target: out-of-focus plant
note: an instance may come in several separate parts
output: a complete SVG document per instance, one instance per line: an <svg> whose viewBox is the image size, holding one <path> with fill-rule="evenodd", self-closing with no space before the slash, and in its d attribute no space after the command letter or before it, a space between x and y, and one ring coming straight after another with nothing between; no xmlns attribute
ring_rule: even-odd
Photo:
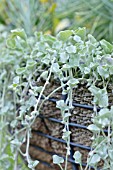
<svg viewBox="0 0 113 170"><path fill-rule="evenodd" d="M56 22L54 18L55 18L55 12L57 4L56 3L54 0L14 0L1 0L0 3L0 24L2 24L6 25L7 28L5 29L9 30L17 28L24 28L27 34L29 35L33 35L34 31L41 31L46 32L52 34L54 34L55 24Z"/></svg>
<svg viewBox="0 0 113 170"><path fill-rule="evenodd" d="M88 0L90 1L84 0L75 0L77 1L72 0L68 1L69 0L63 1L57 0L58 6L56 13L57 13L57 16L60 20L65 18L69 19L70 23L70 28L75 29L79 26L81 27L85 26L90 34L93 34L97 39L101 39L104 38L112 42L113 32L113 1L111 0Z"/></svg>
<svg viewBox="0 0 113 170"><path fill-rule="evenodd" d="M7 11L8 12L6 12L9 18L10 29L19 28L24 28L26 32L28 35L32 35L37 29L37 31L41 31L45 32L48 31L51 33L53 33L53 16L55 11L56 5L57 4L53 1L55 0L19 0L6 0L7 4L7 8L6 6Z"/></svg>
<svg viewBox="0 0 113 170"><path fill-rule="evenodd" d="M11 82L11 78L14 76L13 67L15 62L17 61L16 58L11 55L6 48L6 44L5 40L7 36L7 32L5 31L5 27L1 26L0 29L0 70L0 170L27 170L29 169L25 166L25 162L23 162L17 151L16 155L15 153L10 146L10 139L12 135L10 132L10 129L8 128L10 124L11 120L15 118L15 112L16 106L14 100L15 100L15 96L14 95L10 89L9 86Z"/></svg>
<svg viewBox="0 0 113 170"><path fill-rule="evenodd" d="M96 35L94 36L98 39L104 38L112 42L113 32L113 1L109 0L92 0L88 1L84 0L79 0L82 2L81 5L81 10L76 10L76 23L73 24L76 25L83 26L87 27L87 28L91 34Z"/></svg>
<svg viewBox="0 0 113 170"><path fill-rule="evenodd" d="M6 0L0 0L0 24L6 24L7 22L7 16L5 11L6 5Z"/></svg>
<svg viewBox="0 0 113 170"><path fill-rule="evenodd" d="M111 0L92 0L88 1L84 0L69 0L71 1L65 0L32 0L1 0L0 3L0 22L7 25L9 30L11 29L20 28L24 28L26 32L28 35L32 35L34 31L40 31L55 35L54 34L58 33L60 30L71 29L76 29L76 28L85 26L87 29L88 33L90 33L94 35L97 39L101 39L104 38L112 42L113 32L113 1Z"/></svg>

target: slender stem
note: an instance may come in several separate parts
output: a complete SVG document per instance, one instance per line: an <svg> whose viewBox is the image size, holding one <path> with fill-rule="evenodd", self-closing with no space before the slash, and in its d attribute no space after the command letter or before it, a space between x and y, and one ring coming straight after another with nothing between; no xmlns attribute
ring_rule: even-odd
<svg viewBox="0 0 113 170"><path fill-rule="evenodd" d="M70 136L69 134L67 141L67 150L65 164L65 170L67 170L68 157L69 153L70 145ZM69 107L68 112L70 112L70 110L72 107L72 89L70 89L69 93L68 91L68 96L66 101L66 105L69 101ZM69 116L66 122L65 121L66 129L68 132L69 130ZM69 70L69 76L72 78L73 77L72 70Z"/></svg>
<svg viewBox="0 0 113 170"><path fill-rule="evenodd" d="M91 152L95 153L95 152L98 148L99 147L106 141L108 140L105 138L104 139L102 142L101 141L99 145L97 145L97 147ZM87 164L84 170L88 170L87 169L89 165ZM111 134L109 134L108 138L110 138ZM90 161L92 157L90 157L89 160Z"/></svg>
<svg viewBox="0 0 113 170"><path fill-rule="evenodd" d="M63 170L62 166L60 165L62 164L58 164L61 169L62 170Z"/></svg>
<svg viewBox="0 0 113 170"><path fill-rule="evenodd" d="M80 169L83 170L83 168L81 164L80 165Z"/></svg>
<svg viewBox="0 0 113 170"><path fill-rule="evenodd" d="M70 90L69 97L69 107L72 108L72 90Z"/></svg>
<svg viewBox="0 0 113 170"><path fill-rule="evenodd" d="M48 99L50 99L48 98L60 89L64 87L65 86L67 86L65 84L57 88L46 97Z"/></svg>
<svg viewBox="0 0 113 170"><path fill-rule="evenodd" d="M110 146L110 127L111 127L109 123L108 128L108 143Z"/></svg>
<svg viewBox="0 0 113 170"><path fill-rule="evenodd" d="M29 162L29 151L30 139L30 132L28 128L27 135L27 140L26 153L25 153L28 164Z"/></svg>
<svg viewBox="0 0 113 170"><path fill-rule="evenodd" d="M12 138L13 138L18 134L23 131L26 130L26 127L23 128L19 130L14 134L13 134Z"/></svg>
<svg viewBox="0 0 113 170"><path fill-rule="evenodd" d="M7 80L5 79L3 87L2 101L2 106L1 106L3 109L4 105L5 96L6 88ZM0 152L1 150L0 154L2 154L2 142L3 134L4 130L2 128L0 135ZM2 126L3 126L4 122L4 115L2 113L0 121Z"/></svg>
<svg viewBox="0 0 113 170"><path fill-rule="evenodd" d="M18 160L18 151L17 149L15 156L15 161L14 166L14 170L17 170Z"/></svg>
<svg viewBox="0 0 113 170"><path fill-rule="evenodd" d="M68 154L66 153L65 166L65 170L67 170L67 166L68 158ZM67 147L67 149L68 149L68 148ZM68 152L68 151L67 150L67 152Z"/></svg>
<svg viewBox="0 0 113 170"><path fill-rule="evenodd" d="M38 111L39 112L44 102L49 99L52 95L60 89L66 85L64 83L64 85L59 87L53 91L46 97L45 98L40 105Z"/></svg>
<svg viewBox="0 0 113 170"><path fill-rule="evenodd" d="M38 98L37 103L35 106L35 111L36 111L39 103L42 95L44 91L46 86L48 83L51 76L53 63L54 63L55 59L54 59L51 66L49 75L44 85L40 94Z"/></svg>
<svg viewBox="0 0 113 170"><path fill-rule="evenodd" d="M48 77L45 83L39 96L36 104L35 107L34 111L37 111L37 108L41 99L42 96L47 84L48 84L52 73L53 62L54 64L55 58L52 62L52 63ZM32 126L35 121L35 120L37 116L36 114L33 118L32 122L29 124L29 128Z"/></svg>
<svg viewBox="0 0 113 170"><path fill-rule="evenodd" d="M106 138L108 137L106 136L104 130L102 128L102 133L105 139Z"/></svg>
<svg viewBox="0 0 113 170"><path fill-rule="evenodd" d="M19 149L20 154L25 157L27 155L24 153Z"/></svg>

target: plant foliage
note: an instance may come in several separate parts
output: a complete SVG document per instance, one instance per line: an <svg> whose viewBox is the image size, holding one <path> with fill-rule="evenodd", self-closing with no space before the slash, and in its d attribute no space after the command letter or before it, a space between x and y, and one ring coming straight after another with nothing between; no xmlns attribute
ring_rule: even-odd
<svg viewBox="0 0 113 170"><path fill-rule="evenodd" d="M67 170L67 160L70 153L70 136L71 132L69 128L69 118L71 115L71 111L73 108L72 104L73 98L72 100L73 89L77 88L81 82L85 81L89 90L93 97L92 103L94 106L92 124L87 128L93 132L93 144L92 142L93 149L89 154L85 170L88 170L89 166L93 166L96 170L101 159L104 163L102 169L112 169L112 147L113 143L112 140L113 136L112 132L113 124L112 122L113 118L112 111L113 113L113 106L109 107L109 101L107 87L109 83L112 83L113 51L113 45L104 40L98 41L90 34L86 36L86 28L79 28L75 30L60 31L55 37L43 34L37 31L33 37L28 37L23 29L12 30L10 35L7 38L6 45L1 43L0 54L1 52L0 63L0 84L1 88L0 92L1 98L1 110L0 115L1 133L0 144L3 144L2 137L4 132L6 136L10 141L11 149L13 153L12 157L17 163L17 156L19 152L25 157L28 163L28 167L33 170L38 165L39 161L33 161L29 154L29 148L32 126L35 120L40 113L43 103L56 91L61 88L63 94L67 93L67 99L65 102L61 100L56 103L56 107L60 109L64 126L62 138L67 142L66 150L67 149L65 164L65 170ZM47 85L52 78L54 81L59 80L60 86L47 96L43 95ZM82 170L82 155L78 152L74 153L75 162L79 163ZM54 154L53 161L54 163L59 165L62 170L61 164L65 161ZM23 154L20 148L20 146L26 142L26 150ZM43 86L38 85L42 78L46 80ZM108 131L107 136L104 131L105 127ZM97 86L100 81L102 83L101 87ZM97 114L97 107L101 109ZM1 42L5 41L3 36ZM1 156L3 151L0 148ZM8 127L11 129L9 134Z"/></svg>

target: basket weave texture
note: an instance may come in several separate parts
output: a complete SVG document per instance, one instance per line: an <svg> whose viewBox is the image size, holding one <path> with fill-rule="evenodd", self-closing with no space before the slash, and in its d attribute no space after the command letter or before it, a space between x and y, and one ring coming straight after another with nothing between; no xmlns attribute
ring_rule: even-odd
<svg viewBox="0 0 113 170"><path fill-rule="evenodd" d="M32 136L30 143L31 145L30 150L30 154L33 159L36 159L45 161L51 164L51 168L47 166L46 170L53 170L51 169L59 170L58 166L53 165L52 160L52 156L45 153L41 151L36 150L33 146L37 146L42 148L48 151L49 152L54 152L57 154L64 156L66 155L66 145L62 143L46 138L36 134L37 133L33 133ZM62 139L62 134L63 124L59 123L56 123L46 119L37 118L32 128L33 130L38 131L38 130L44 133L60 139ZM91 120L93 111L91 110L86 109L84 108L76 107L72 110L72 114L70 118L70 122L87 126L93 122ZM87 146L91 146L92 140L91 142L92 133L87 130L88 129L83 129L76 127L70 126L72 142L83 145ZM92 105L93 96L91 96L91 94L88 90L85 83L79 85L78 88L74 89L73 94L73 101L76 103L88 105ZM47 118L55 118L61 120L61 115L60 110L56 108L56 104L49 101L46 101L43 105L42 109L41 110L41 114L45 116ZM74 151L78 150L83 154L82 159L83 163L86 163L88 152L88 150L83 149L76 147L74 147ZM49 94L51 92L55 89L57 88L58 84L49 84L47 88L45 95ZM109 102L112 106L113 103L112 86L110 85L108 89L109 97ZM61 92L59 89L52 97L57 99L60 100L61 98ZM41 164L39 165L38 165L37 169L44 170L45 168L46 167ZM72 164L68 162L68 170L72 170Z"/></svg>

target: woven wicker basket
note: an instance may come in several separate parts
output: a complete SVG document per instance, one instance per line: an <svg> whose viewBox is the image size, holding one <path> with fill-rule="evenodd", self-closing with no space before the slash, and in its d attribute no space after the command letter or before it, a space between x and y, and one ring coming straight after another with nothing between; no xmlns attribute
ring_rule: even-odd
<svg viewBox="0 0 113 170"><path fill-rule="evenodd" d="M53 165L52 160L52 156L46 153L38 150L33 146L37 146L42 148L48 151L49 152L55 152L55 153L60 155L65 156L66 153L65 144L52 140L36 134L37 133L33 133L32 138L30 142L31 143L30 152L31 157L34 159L42 160L47 162L50 163L51 167L47 167L46 170L59 170L58 166ZM38 131L38 130L44 133L60 139L62 139L62 134L63 124L53 122L47 119L42 120L44 119L37 118L32 128L33 130ZM75 107L72 112L72 115L70 119L70 122L79 124L87 126L92 123L91 121L92 113L93 111L78 107ZM72 142L83 145L87 146L91 146L91 142L92 133L87 130L88 129L83 129L76 127L69 126L72 133ZM86 84L82 84L78 86L80 87L76 89L75 89L73 93L73 101L80 104L91 105L93 104L91 102L93 98L88 90L86 86ZM46 118L55 118L61 120L61 115L60 110L56 108L56 104L49 101L46 101L43 106L41 112L42 115L46 116ZM78 150L82 153L83 157L82 160L85 164L86 162L87 157L88 153L88 150L86 150L76 147L74 147L74 151ZM45 94L49 94L54 88L55 90L58 85L59 84L49 84ZM113 104L113 96L111 92L112 90L112 86L109 86L109 103ZM61 99L61 91L56 92L52 97L56 98L57 100ZM39 164L37 169L44 170L45 168L46 167L41 164ZM72 166L70 162L68 165L68 170L72 170Z"/></svg>

